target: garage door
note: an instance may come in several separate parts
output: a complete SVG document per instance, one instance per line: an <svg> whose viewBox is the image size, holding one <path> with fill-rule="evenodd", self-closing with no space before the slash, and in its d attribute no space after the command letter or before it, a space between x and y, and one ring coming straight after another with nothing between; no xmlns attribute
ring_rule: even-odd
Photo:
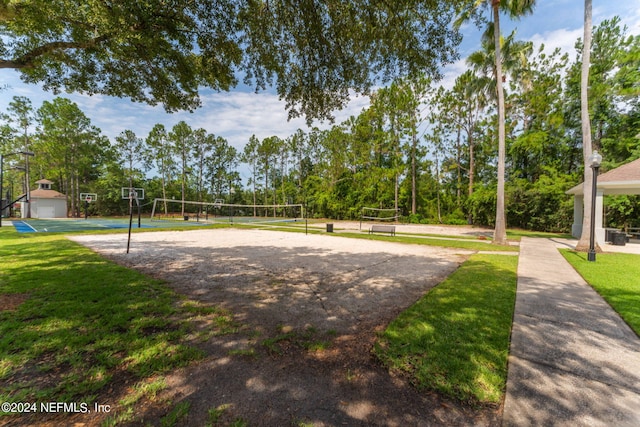
<svg viewBox="0 0 640 427"><path fill-rule="evenodd" d="M52 206L42 206L37 208L37 217L40 218L54 218L55 216L55 208Z"/></svg>

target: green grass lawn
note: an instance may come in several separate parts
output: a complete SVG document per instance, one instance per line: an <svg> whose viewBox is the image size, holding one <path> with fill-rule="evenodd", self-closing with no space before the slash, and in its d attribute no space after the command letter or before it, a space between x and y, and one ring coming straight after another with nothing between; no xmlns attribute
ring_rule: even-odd
<svg viewBox="0 0 640 427"><path fill-rule="evenodd" d="M640 255L615 253L607 253L597 254L596 262L587 262L587 253L568 250L561 250L562 254L583 277L620 315L635 332L640 336Z"/></svg>
<svg viewBox="0 0 640 427"><path fill-rule="evenodd" d="M473 256L455 272L392 322L382 335L374 350L377 357L391 369L400 372L409 378L410 382L421 388L435 390L463 401L474 404L496 404L501 401L506 386L509 340L515 300L517 256L479 255Z"/></svg>
<svg viewBox="0 0 640 427"><path fill-rule="evenodd" d="M572 235L569 233L561 233L541 232L524 230L516 229L507 229L507 235L508 239L518 241L520 241L522 237L543 238L564 238L571 239Z"/></svg>
<svg viewBox="0 0 640 427"><path fill-rule="evenodd" d="M160 282L113 263L85 248L58 235L35 234L18 234L12 227L3 227L0 231L0 297L17 296L25 300L12 311L0 310L0 402L36 402L59 401L92 403L97 395L125 380L144 383L145 379L167 372L201 358L204 354L195 345L204 335L233 332L235 327L230 315L216 308L185 300ZM196 330L193 325L196 318L210 327ZM128 402L129 412L136 413L131 408L137 402Z"/></svg>

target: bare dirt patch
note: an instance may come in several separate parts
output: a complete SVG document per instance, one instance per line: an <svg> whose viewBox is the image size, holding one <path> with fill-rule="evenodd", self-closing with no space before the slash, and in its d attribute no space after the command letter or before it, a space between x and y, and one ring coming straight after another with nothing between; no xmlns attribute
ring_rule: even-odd
<svg viewBox="0 0 640 427"><path fill-rule="evenodd" d="M16 310L18 306L19 306L23 303L29 298L29 294L0 294L0 311L12 311Z"/></svg>
<svg viewBox="0 0 640 427"><path fill-rule="evenodd" d="M222 230L144 233L134 235L130 254L125 254L126 235L75 236L75 240L122 264L167 281L172 288L190 298L228 309L243 327L239 333L230 336L214 337L200 344L209 356L201 363L168 375L164 397L176 402L187 400L191 405L185 425L205 425L212 409L221 408L220 426L240 418L252 426L312 425L317 426L366 426L499 425L499 412L496 408L473 409L414 388L403 379L394 377L370 355L377 334L399 313L456 269L470 252L466 251L328 236L255 230L221 229ZM147 409L146 419L152 422L158 410L151 405Z"/></svg>

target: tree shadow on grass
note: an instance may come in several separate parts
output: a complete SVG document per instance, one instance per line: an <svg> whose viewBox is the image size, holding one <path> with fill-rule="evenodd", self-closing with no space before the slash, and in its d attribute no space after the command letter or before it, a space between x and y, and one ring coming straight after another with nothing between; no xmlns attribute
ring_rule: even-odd
<svg viewBox="0 0 640 427"><path fill-rule="evenodd" d="M126 388L148 375L162 373L185 365L204 356L204 351L183 342L183 336L194 328L188 321L191 313L180 309L177 294L159 282L132 270L121 267L62 238L52 238L25 240L25 244L9 244L0 249L0 258L12 261L4 265L4 276L0 292L9 295L29 295L23 303L11 311L0 311L0 401L7 402L70 402L90 404L108 389L120 388L115 394L124 393ZM50 423L63 415L37 413L9 416L2 414L0 425L34 425ZM204 312L202 316L212 318L217 315ZM101 417L95 414L92 419L96 423Z"/></svg>
<svg viewBox="0 0 640 427"><path fill-rule="evenodd" d="M468 261L444 282L393 321L385 333L377 351L390 367L408 375L421 387L440 391L472 404L492 404L497 405L501 402L506 381L508 346L516 292L515 258L500 257L492 259L488 256L477 255Z"/></svg>

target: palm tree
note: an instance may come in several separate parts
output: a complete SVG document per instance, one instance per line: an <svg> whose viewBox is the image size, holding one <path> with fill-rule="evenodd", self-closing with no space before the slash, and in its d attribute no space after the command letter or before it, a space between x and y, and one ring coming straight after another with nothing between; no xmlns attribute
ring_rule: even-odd
<svg viewBox="0 0 640 427"><path fill-rule="evenodd" d="M482 36L481 45L481 49L470 54L466 61L478 75L474 79L473 85L467 86L468 90L473 90L479 92L485 97L497 101L497 73L495 63L494 26L491 22ZM533 50L533 46L532 42L519 41L515 39L516 32L514 30L509 36L500 38L501 60L503 72L502 83L506 81L506 75L516 76L517 79L528 66L528 60Z"/></svg>
<svg viewBox="0 0 640 427"><path fill-rule="evenodd" d="M582 230L580 240L576 246L576 250L585 251L589 250L590 238L590 229L591 223L594 219L591 216L591 204L595 202L592 198L591 190L593 183L593 170L588 163L593 151L591 133L591 125L589 113L588 91L589 83L589 71L591 59L592 19L592 0L585 0L584 21L584 35L581 70L581 111L582 133L584 168L583 200L584 210Z"/></svg>
<svg viewBox="0 0 640 427"><path fill-rule="evenodd" d="M505 90L498 91L497 87L498 83L495 59L495 49L494 38L495 28L493 24L489 24L482 38L481 49L473 53L467 58L467 62L478 74L467 89L480 92L477 96L498 101L500 93L505 94ZM503 77L499 80L504 83L506 74L518 75L527 66L528 58L532 51L532 42L515 41L515 31L505 38L500 36L501 62L503 70ZM506 245L506 231L499 230L496 219L496 230L502 234ZM471 195L473 182L470 170L470 188L469 195ZM504 219L504 197L503 195L502 210ZM498 194L504 194L504 185ZM502 177L504 183L504 171L498 177Z"/></svg>
<svg viewBox="0 0 640 427"><path fill-rule="evenodd" d="M493 244L507 245L506 230L506 221L504 195L505 185L505 154L506 150L505 113L505 104L502 78L503 74L502 67L500 24L500 11L506 13L512 18L517 18L533 12L536 0L475 0L473 8L462 14L455 24L459 25L466 20L483 4L490 4L493 14L495 57L496 83L498 110L498 163L496 217Z"/></svg>

